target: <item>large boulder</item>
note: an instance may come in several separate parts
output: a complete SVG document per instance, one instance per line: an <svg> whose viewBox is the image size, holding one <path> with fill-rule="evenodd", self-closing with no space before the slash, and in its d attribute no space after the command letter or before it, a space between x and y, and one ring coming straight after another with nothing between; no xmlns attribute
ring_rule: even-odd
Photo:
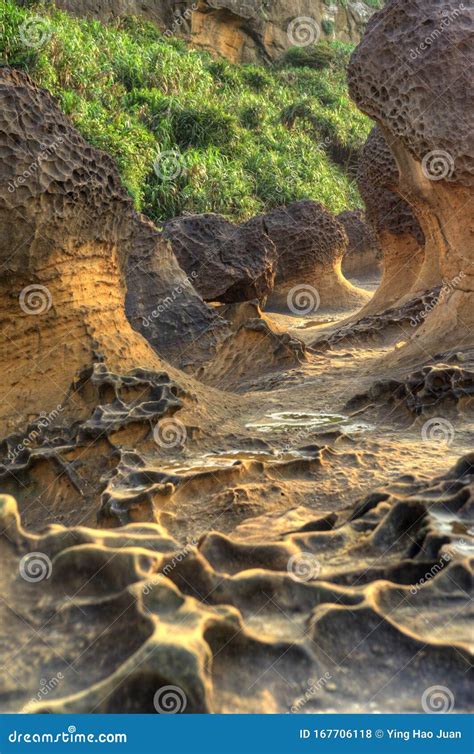
<svg viewBox="0 0 474 754"><path fill-rule="evenodd" d="M367 294L349 283L342 274L341 267L348 241L344 226L320 203L310 200L302 200L272 211L264 217L265 229L276 248L278 259L274 292L269 300L269 306L280 310L305 313L314 299L314 312L320 305L324 308L345 309L354 307L366 301Z"/></svg>
<svg viewBox="0 0 474 754"><path fill-rule="evenodd" d="M175 366L189 371L212 357L218 344L229 333L226 324L211 306L205 304L194 285L195 277L193 273L188 277L178 264L170 244L150 221L143 216L136 215L133 221L134 232L126 269L126 314L134 329L141 333L159 354Z"/></svg>
<svg viewBox="0 0 474 754"><path fill-rule="evenodd" d="M400 355L417 357L421 351L432 353L442 349L467 346L473 343L474 315L473 297L474 285L474 147L472 137L472 122L474 115L474 82L472 78L474 13L472 6L449 0L389 0L384 9L371 19L362 42L354 52L349 68L349 82L351 95L361 109L380 124L399 167L401 190L415 209L426 237L430 237L429 253L439 258L443 278L449 282L451 289L443 304L434 310Z"/></svg>
<svg viewBox="0 0 474 754"><path fill-rule="evenodd" d="M190 215L173 219L164 225L164 235L171 243L173 251L181 266L205 301L227 303L236 303L254 299L263 300L272 292L275 274L276 251L273 243L266 234L262 217L258 217L240 225L233 224L221 216L213 213L199 215Z"/></svg>

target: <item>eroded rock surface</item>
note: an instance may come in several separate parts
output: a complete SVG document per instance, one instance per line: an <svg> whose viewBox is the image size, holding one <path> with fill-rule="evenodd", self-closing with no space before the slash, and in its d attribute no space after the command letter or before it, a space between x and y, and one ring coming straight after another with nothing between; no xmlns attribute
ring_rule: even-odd
<svg viewBox="0 0 474 754"><path fill-rule="evenodd" d="M269 301L269 306L277 309L296 313L307 308L314 298L314 312L320 307L341 309L353 307L367 300L368 295L348 282L341 273L342 261L348 241L344 226L320 203L309 200L302 200L274 210L263 217L267 234L275 245L278 259L276 268L275 289Z"/></svg>
<svg viewBox="0 0 474 754"><path fill-rule="evenodd" d="M240 225L233 224L218 214L208 214L184 216L165 223L164 235L171 243L175 255L186 274L192 279L197 290L206 301L226 303L242 302L254 299L263 300L267 297L273 288L275 272L276 252L273 242L266 234L263 218L258 217Z"/></svg>
<svg viewBox="0 0 474 754"><path fill-rule="evenodd" d="M380 273L383 267L383 254L374 231L368 223L362 210L343 211L337 216L337 220L344 226L348 239L348 246L342 262L342 272L347 277L353 277L357 279L375 277Z"/></svg>
<svg viewBox="0 0 474 754"><path fill-rule="evenodd" d="M40 89L23 73L3 67L0 72L0 145L1 149L0 220L2 367L4 374L4 399L1 418L8 428L22 423L26 417L57 411L67 398L72 405L71 387L78 373L100 360L119 372L141 367L159 371L163 366L157 354L130 325L125 314L125 272L130 252L132 263L128 268L129 301L132 318L150 316L150 327L141 329L155 347L171 357L192 344L216 319L198 296L177 263L152 226L137 216L110 157L89 145L71 125L48 93ZM181 292L167 307L167 315L156 321L152 314L167 293L172 296L175 289ZM200 347L205 350L213 346L207 338ZM142 299L135 306L134 293Z"/></svg>
<svg viewBox="0 0 474 754"><path fill-rule="evenodd" d="M424 290L439 283L441 273L439 269L421 273L425 257L425 237L418 221L411 207L400 194L399 183L399 170L394 157L380 129L376 126L370 134L361 153L357 174L358 187L365 204L367 219L374 229L383 254L383 278L375 295L364 311L364 315L380 312L406 297L410 296L413 289ZM424 282L418 282L421 276Z"/></svg>
<svg viewBox="0 0 474 754"><path fill-rule="evenodd" d="M469 535L439 524L447 505L461 519L472 515L473 456L463 458L449 473L427 482L404 477L369 495L354 510L298 523L298 511L281 514L281 521L263 516L252 523L260 538L249 543L211 531L199 541L179 542L158 524L132 524L114 532L54 526L35 536L21 527L14 498L2 496L0 511L2 571L2 662L14 652L17 658L14 675L5 677L0 696L2 711L73 712L158 712L163 687L177 686L174 710L190 712L390 712L396 697L398 711L422 712L427 689L440 684L449 688L455 712L468 712L472 650L469 623L472 572L467 553ZM58 679L45 694L40 692L46 680ZM112 641L115 652L106 651Z"/></svg>
<svg viewBox="0 0 474 754"><path fill-rule="evenodd" d="M194 371L199 364L209 360L214 353L218 344L228 333L229 328L213 309L205 304L194 286L199 281L192 270L189 278L179 266L170 244L150 221L141 215L134 218L134 231L126 271L126 314L134 329L141 333L157 352L175 366Z"/></svg>
<svg viewBox="0 0 474 754"><path fill-rule="evenodd" d="M193 46L227 58L233 62L256 63L271 62L281 57L291 45L316 41L319 36L353 42L359 41L368 20L373 13L373 8L364 2L348 2L344 5L327 3L322 0L251 0L197 0L193 3L179 0L54 0L58 7L80 16L97 17L104 21L111 21L129 16L137 16L157 24L167 35L181 36L192 42Z"/></svg>
<svg viewBox="0 0 474 754"><path fill-rule="evenodd" d="M470 6L447 0L443 2L391 0L369 23L363 40L353 55L349 69L350 92L359 107L381 125L400 170L400 187L423 224L425 237L431 239L426 252L439 259L443 278L454 283L449 304L433 314L398 357L416 359L423 349L429 353L440 350L442 345L461 344L467 348L472 342L473 320L474 190L474 156L471 124L473 116L472 40L474 9Z"/></svg>

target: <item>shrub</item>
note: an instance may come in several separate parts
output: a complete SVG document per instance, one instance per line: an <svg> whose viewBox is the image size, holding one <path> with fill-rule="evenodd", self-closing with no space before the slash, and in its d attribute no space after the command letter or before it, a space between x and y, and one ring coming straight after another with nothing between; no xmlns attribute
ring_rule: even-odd
<svg viewBox="0 0 474 754"><path fill-rule="evenodd" d="M333 66L337 63L338 59L337 55L334 49L326 43L322 42L318 44L305 47L290 47L285 56L286 63L295 67L305 67L320 70Z"/></svg>

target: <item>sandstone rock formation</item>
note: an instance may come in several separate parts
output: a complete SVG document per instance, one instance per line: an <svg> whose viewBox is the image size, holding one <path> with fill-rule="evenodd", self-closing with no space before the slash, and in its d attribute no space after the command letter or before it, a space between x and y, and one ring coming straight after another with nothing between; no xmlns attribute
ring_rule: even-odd
<svg viewBox="0 0 474 754"><path fill-rule="evenodd" d="M471 124L473 119L472 36L474 13L472 7L449 0L433 3L428 0L415 0L409 3L401 0L391 0L368 24L364 38L352 57L349 73L351 95L362 110L380 123L400 169L401 189L422 222L425 236L432 238L431 253L438 254L443 278L453 283L453 289L444 306L437 308L415 335L401 356L416 357L424 349L430 352L452 345L467 346L472 343L474 319L473 295L474 213L474 159Z"/></svg>
<svg viewBox="0 0 474 754"><path fill-rule="evenodd" d="M217 349L213 360L201 368L196 376L204 382L217 388L239 392L248 391L266 375L270 376L274 373L298 367L305 359L306 349L302 342L276 326L261 310L257 301L223 306L218 309L219 315L231 324L230 331Z"/></svg>
<svg viewBox="0 0 474 754"><path fill-rule="evenodd" d="M374 10L363 2L349 2L345 4L330 4L320 0L274 0L270 3L259 0L199 0L192 18L192 43L196 46L222 55L235 62L253 63L258 62L272 62L283 56L290 46L308 44L326 36L353 42L359 41L365 25Z"/></svg>
<svg viewBox="0 0 474 754"><path fill-rule="evenodd" d="M355 210L341 212L336 218L344 227L348 238L348 246L342 262L342 272L347 277L354 277L358 279L366 277L373 277L379 274L383 268L383 255L372 227L368 224L362 210Z"/></svg>
<svg viewBox="0 0 474 754"><path fill-rule="evenodd" d="M192 311L199 328L214 318L198 298L173 257L156 238L153 229L138 218L110 157L87 144L61 112L50 95L39 88L23 73L4 68L0 72L0 146L1 150L0 213L0 241L2 308L2 368L4 372L4 398L1 419L12 426L26 418L55 411L67 396L74 403L73 382L80 372L100 361L119 372L139 367L161 370L162 362L144 339L132 329L125 315L125 269L130 250L140 251L156 242L153 273L158 305L166 290L183 285L182 298L173 304L174 329L165 333L169 320L159 323L160 332L151 342L170 352L173 335L187 308ZM182 348L198 336L194 324L178 334ZM154 299L149 290L144 304L148 315ZM129 271L129 282L137 281L140 274L137 268ZM141 271L147 277L149 269Z"/></svg>
<svg viewBox="0 0 474 754"><path fill-rule="evenodd" d="M366 293L350 284L343 276L341 270L342 261L348 242L343 225L320 204L310 200L303 200L275 210L264 216L264 221L266 232L275 245L278 258L274 292L269 300L269 306L281 310L296 313L311 313L311 300L314 299L312 311L316 311L318 307L341 309L353 307L366 301L368 297Z"/></svg>
<svg viewBox="0 0 474 754"><path fill-rule="evenodd" d="M158 524L132 524L115 531L98 531L83 526L70 529L56 525L35 536L22 527L14 498L0 496L1 629L0 663L5 664L15 654L14 678L6 674L0 694L2 712L85 713L154 713L162 711L166 688L173 687L170 710L177 713L296 712L300 713L391 711L396 698L398 712L422 713L424 691L443 681L454 698L456 713L469 712L472 639L467 615L472 571L465 549L467 534L441 531L438 515L449 510L466 523L472 514L473 455L461 459L449 472L429 481L405 476L363 498L356 509L304 519L298 510L258 516L229 536L211 530L198 541L180 542ZM57 679L44 694L42 679ZM314 687L311 677L322 681Z"/></svg>
<svg viewBox="0 0 474 754"><path fill-rule="evenodd" d="M374 297L364 310L364 315L382 311L398 302L418 287L423 290L437 284L440 278L439 268L423 274L424 284L419 283L425 255L424 249L425 239L419 223L410 206L400 194L399 183L399 169L382 133L376 126L370 134L361 153L357 174L358 187L366 207L366 214L368 221L373 227L383 254L383 279Z"/></svg>
<svg viewBox="0 0 474 754"><path fill-rule="evenodd" d="M164 225L164 237L170 241L175 255L186 274L192 279L197 290L205 301L228 303L235 303L254 299L263 300L267 297L273 288L275 272L276 252L274 244L266 235L264 221L260 216L240 225L236 225L215 214L209 213L200 215L192 215L174 219Z"/></svg>
<svg viewBox="0 0 474 754"><path fill-rule="evenodd" d="M195 369L197 365L210 359L221 339L229 333L226 324L217 314L215 310L204 303L194 286L197 281L193 273L187 278L178 264L170 244L150 221L143 216L136 216L134 220L133 239L130 249L126 271L126 314L134 329L141 333L159 354L175 366L185 370Z"/></svg>
<svg viewBox="0 0 474 754"><path fill-rule="evenodd" d="M368 20L373 13L373 8L361 1L343 3L327 3L323 0L273 0L269 3L263 0L197 0L193 3L182 0L54 0L58 7L79 16L96 17L104 21L110 21L128 16L138 16L156 24L169 36L181 36L191 41L194 46L225 57L234 62L254 63L271 62L282 56L291 45L306 44L321 38L332 38L353 42L359 41Z"/></svg>

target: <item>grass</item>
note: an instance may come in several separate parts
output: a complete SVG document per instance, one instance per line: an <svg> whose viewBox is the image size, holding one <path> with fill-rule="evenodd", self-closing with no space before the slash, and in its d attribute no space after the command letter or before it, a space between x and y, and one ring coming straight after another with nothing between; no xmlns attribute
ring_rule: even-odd
<svg viewBox="0 0 474 754"><path fill-rule="evenodd" d="M371 124L349 101L346 86L345 68L351 48L341 43L327 42L304 53L312 61L308 66L288 56L281 64L268 68L251 65L238 66L187 48L182 41L164 37L153 25L129 19L108 27L96 21L77 19L44 4L29 3L23 8L8 0L0 4L0 62L25 69L40 84L56 95L60 106L87 140L114 156L123 180L136 206L158 223L184 212L219 212L236 221L300 198L316 198L334 212L360 205L360 199L346 169L369 132Z"/></svg>

